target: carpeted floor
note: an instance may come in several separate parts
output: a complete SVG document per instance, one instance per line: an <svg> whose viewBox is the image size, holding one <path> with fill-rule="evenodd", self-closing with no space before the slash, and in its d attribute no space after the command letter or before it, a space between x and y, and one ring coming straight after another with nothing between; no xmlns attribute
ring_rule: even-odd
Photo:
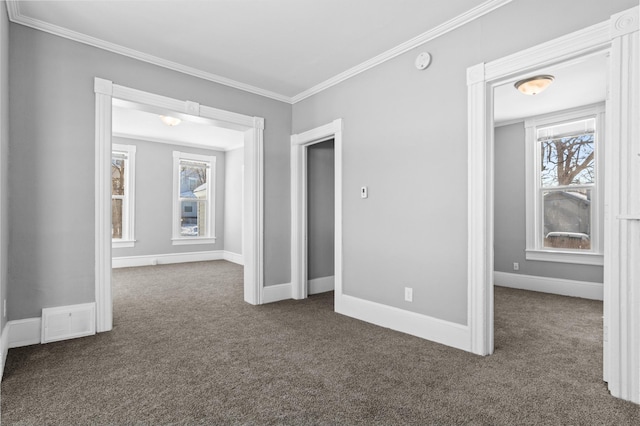
<svg viewBox="0 0 640 426"><path fill-rule="evenodd" d="M496 353L489 357L480 357L333 313L332 292L300 301L287 301L256 307L242 302L242 268L223 261L114 270L114 330L91 337L9 350L1 392L2 424L341 424L442 424L602 424L621 425L640 424L640 407L611 397L602 381L601 302L590 301L496 287L495 337Z"/></svg>

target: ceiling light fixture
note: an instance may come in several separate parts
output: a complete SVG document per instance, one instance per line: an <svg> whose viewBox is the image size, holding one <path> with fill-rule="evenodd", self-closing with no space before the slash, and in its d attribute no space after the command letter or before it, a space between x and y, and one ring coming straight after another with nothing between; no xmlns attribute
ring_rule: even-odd
<svg viewBox="0 0 640 426"><path fill-rule="evenodd" d="M181 121L179 118L168 116L162 116L161 114L160 118L165 125L172 127L177 125L181 123Z"/></svg>
<svg viewBox="0 0 640 426"><path fill-rule="evenodd" d="M551 75L540 75L521 80L515 83L514 87L522 93L528 95L535 95L540 93L546 89L554 81L554 77Z"/></svg>

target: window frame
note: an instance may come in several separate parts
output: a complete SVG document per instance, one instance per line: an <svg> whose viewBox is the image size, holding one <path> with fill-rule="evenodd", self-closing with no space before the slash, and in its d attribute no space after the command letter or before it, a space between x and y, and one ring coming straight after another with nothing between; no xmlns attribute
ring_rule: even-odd
<svg viewBox="0 0 640 426"><path fill-rule="evenodd" d="M112 143L111 155L113 160L113 154L117 152L124 153L126 156L124 183L125 181L124 189L122 215L122 239L112 239L112 248L129 248L135 246L135 175L136 149L135 145L118 144ZM112 193L111 198L112 202L114 197Z"/></svg>
<svg viewBox="0 0 640 426"><path fill-rule="evenodd" d="M210 155L204 155L177 151L173 151L173 192L172 197L173 201L172 234L172 245L214 244L216 242L215 229L215 176L216 156ZM207 196L206 215L207 227L205 236L198 236L186 237L181 235L181 216L180 181L180 164L182 160L207 163L207 188L206 192Z"/></svg>
<svg viewBox="0 0 640 426"><path fill-rule="evenodd" d="M525 149L526 197L525 207L526 215L526 240L525 259L530 260L592 265L603 265L604 261L603 250L603 237L602 233L604 216L603 189L603 175L604 155L603 144L605 132L605 105L602 103L560 112L542 115L525 120ZM543 211L541 176L541 155L537 138L537 129L541 127L547 127L594 117L596 124L594 142L595 161L594 166L595 183L592 188L591 205L591 219L590 230L591 249L587 250L545 247L542 239Z"/></svg>

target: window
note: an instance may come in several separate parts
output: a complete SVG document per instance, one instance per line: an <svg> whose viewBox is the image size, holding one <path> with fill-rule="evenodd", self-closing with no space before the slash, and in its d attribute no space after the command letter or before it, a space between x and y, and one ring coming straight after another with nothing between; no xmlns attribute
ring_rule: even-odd
<svg viewBox="0 0 640 426"><path fill-rule="evenodd" d="M112 181L112 248L133 247L135 242L134 235L134 206L135 174L134 172L136 147L132 145L125 145L113 144L112 149L111 169Z"/></svg>
<svg viewBox="0 0 640 426"><path fill-rule="evenodd" d="M601 161L599 151L602 142L604 115L603 106L580 109L527 120L525 124L526 134L527 206L526 210L527 236L526 259L587 264L602 264L602 184L600 177Z"/></svg>
<svg viewBox="0 0 640 426"><path fill-rule="evenodd" d="M173 176L174 180L173 233L172 241L174 245L193 244L210 244L215 243L214 214L214 187L215 165L216 157L193 154L174 151L174 171Z"/></svg>

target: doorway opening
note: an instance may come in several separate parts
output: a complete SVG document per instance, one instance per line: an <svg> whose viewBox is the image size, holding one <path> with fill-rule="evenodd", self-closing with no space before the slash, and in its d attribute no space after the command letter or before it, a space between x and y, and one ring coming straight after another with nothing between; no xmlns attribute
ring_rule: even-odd
<svg viewBox="0 0 640 426"><path fill-rule="evenodd" d="M334 139L324 141L310 145L307 149L307 282L307 293L311 295L335 290L334 289L335 274L334 270L335 222L334 172L335 162Z"/></svg>
<svg viewBox="0 0 640 426"><path fill-rule="evenodd" d="M529 72L606 51L610 51L605 146L604 276L603 375L613 396L640 403L640 376L638 368L640 361L640 323L633 307L639 303L640 296L630 290L633 280L640 269L640 250L632 244L631 229L637 229L639 217L635 211L640 203L639 188L633 157L627 154L634 151L640 124L637 106L640 101L640 51L638 47L638 7L611 16L610 20L486 64L482 63L468 69L469 128L468 149L469 162L468 183L468 285L470 346L472 352L487 356L494 351L494 290L494 136L492 115L494 99L493 88Z"/></svg>
<svg viewBox="0 0 640 426"><path fill-rule="evenodd" d="M328 291L333 283L335 308L337 312L343 297L342 284L342 120L338 119L328 124L291 137L292 149L291 153L292 235L292 277L291 298L302 299L309 297L311 283L311 292ZM333 261L326 259L326 252L319 255L322 259L316 258L315 248L319 248L318 241L314 241L314 249L311 253L313 264L310 269L309 230L309 208L310 196L308 184L309 149L315 150L314 146L318 147L317 153L326 160L331 159L329 141L333 141L333 180L324 175L324 185L325 189L328 183L333 185L333 209L323 213L333 215L333 223L314 223L310 234L315 238L323 233L330 232L333 224ZM333 263L333 277L325 275ZM318 200L314 199L311 205L314 209ZM326 197L327 192L325 190L322 197ZM314 278L319 278L314 285ZM328 244L324 241L323 247Z"/></svg>
<svg viewBox="0 0 640 426"><path fill-rule="evenodd" d="M96 180L95 200L96 210L95 250L96 326L98 332L109 331L112 327L113 316L112 307L111 275L112 249L111 197L112 191L112 123L114 98L120 107L127 107L159 115L171 116L179 119L196 123L202 123L243 133L244 145L244 163L243 184L242 253L244 264L244 301L253 304L262 304L263 280L262 232L263 222L263 146L264 119L257 117L251 117L202 105L189 101L181 101L117 85L107 80L96 78L94 88L96 95L96 155L95 160Z"/></svg>

